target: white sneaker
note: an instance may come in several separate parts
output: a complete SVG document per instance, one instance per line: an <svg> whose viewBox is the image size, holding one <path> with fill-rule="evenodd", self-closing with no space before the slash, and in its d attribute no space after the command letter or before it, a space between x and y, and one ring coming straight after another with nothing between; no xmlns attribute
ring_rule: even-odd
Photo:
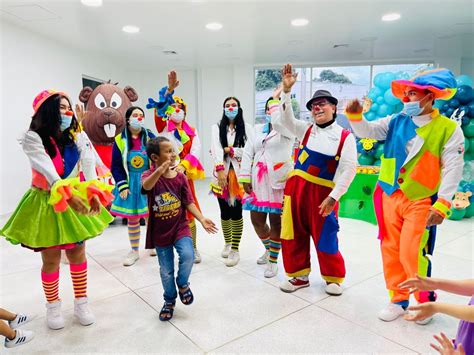
<svg viewBox="0 0 474 355"><path fill-rule="evenodd" d="M32 316L24 314L19 314L21 313L17 314L15 319L8 322L10 327L10 328L15 329L29 322L35 318L37 316Z"/></svg>
<svg viewBox="0 0 474 355"><path fill-rule="evenodd" d="M64 319L61 313L61 301L59 300L54 302L46 304L47 312L46 314L47 324L50 329L56 330L64 328L65 324Z"/></svg>
<svg viewBox="0 0 474 355"><path fill-rule="evenodd" d="M88 303L88 298L86 297L82 297L74 300L74 314L78 319L81 324L81 325L86 326L93 324L95 322L95 318L94 314L90 311Z"/></svg>
<svg viewBox="0 0 474 355"><path fill-rule="evenodd" d="M264 277L269 278L275 277L277 275L278 271L278 267L277 263L268 262L267 265L266 269L264 273Z"/></svg>
<svg viewBox="0 0 474 355"><path fill-rule="evenodd" d="M399 317L403 315L409 313L400 305L392 303L389 303L387 306L378 313L378 318L384 321L388 322L396 320Z"/></svg>
<svg viewBox="0 0 474 355"><path fill-rule="evenodd" d="M301 288L309 287L309 280L305 279L304 280L296 277L293 278L288 280L286 280L281 283L279 287L281 291L288 293L292 293Z"/></svg>
<svg viewBox="0 0 474 355"><path fill-rule="evenodd" d="M335 283L328 283L325 288L325 292L330 295L337 296L341 295L343 293L343 289L339 284Z"/></svg>
<svg viewBox="0 0 474 355"><path fill-rule="evenodd" d="M150 249L149 254L151 257L155 257L157 255L156 250L157 249Z"/></svg>
<svg viewBox="0 0 474 355"><path fill-rule="evenodd" d="M30 341L34 338L35 333L32 331L17 329L15 338L10 340L6 336L4 344L6 348L11 348L22 345Z"/></svg>
<svg viewBox="0 0 474 355"><path fill-rule="evenodd" d="M228 258L226 261L226 266L231 267L237 265L240 259L240 257L239 252L232 250L231 250L229 254Z"/></svg>
<svg viewBox="0 0 474 355"><path fill-rule="evenodd" d="M221 257L224 258L228 258L231 251L231 244L225 244L223 251L222 249Z"/></svg>
<svg viewBox="0 0 474 355"><path fill-rule="evenodd" d="M267 264L269 256L269 252L267 251L265 251L265 252L262 256L257 259L257 264L262 265L263 265Z"/></svg>
<svg viewBox="0 0 474 355"><path fill-rule="evenodd" d="M196 264L201 263L202 259L200 254L198 250L196 249L194 249L194 263Z"/></svg>
<svg viewBox="0 0 474 355"><path fill-rule="evenodd" d="M133 250L129 252L124 260L123 265L124 266L131 266L136 263L136 262L139 258L139 254L138 251L133 251Z"/></svg>

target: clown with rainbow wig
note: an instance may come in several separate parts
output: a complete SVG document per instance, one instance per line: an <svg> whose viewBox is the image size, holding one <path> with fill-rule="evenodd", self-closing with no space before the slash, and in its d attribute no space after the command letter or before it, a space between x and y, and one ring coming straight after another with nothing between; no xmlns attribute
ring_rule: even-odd
<svg viewBox="0 0 474 355"><path fill-rule="evenodd" d="M155 101L149 97L149 102L146 107L154 110L155 125L159 136L163 136L169 139L172 143L175 149L176 154L179 159L176 163L176 171L183 173L187 176L189 184L196 206L200 209L195 190L194 184L194 180L205 178L204 169L199 159L201 148L201 144L197 130L186 122L187 106L184 100L178 96L174 96L174 90L180 85L175 71L171 71L168 75L168 86L163 87L159 92L159 102ZM195 256L195 263L201 263L201 256L197 249L197 235L195 219L193 215L188 213L188 218L193 240Z"/></svg>
<svg viewBox="0 0 474 355"><path fill-rule="evenodd" d="M345 109L354 132L359 137L385 140L378 183L374 195L374 203L379 226L379 233L386 286L389 292L390 302L387 307L381 310L378 316L383 321L392 321L407 313L410 294L408 289L400 289L399 284L417 275L431 276L431 262L428 256L433 253L437 225L441 224L450 213L451 201L462 175L464 147L464 137L461 129L455 122L442 115L433 107L434 99L449 100L456 92L456 81L452 72L446 69L436 69L421 73L410 80L396 80L391 83L392 94L401 99L404 104L403 112L370 122L362 118L362 107L357 100L350 101ZM413 293L418 304L436 300L436 294L432 291L417 291ZM432 318L428 318L417 324L427 324Z"/></svg>

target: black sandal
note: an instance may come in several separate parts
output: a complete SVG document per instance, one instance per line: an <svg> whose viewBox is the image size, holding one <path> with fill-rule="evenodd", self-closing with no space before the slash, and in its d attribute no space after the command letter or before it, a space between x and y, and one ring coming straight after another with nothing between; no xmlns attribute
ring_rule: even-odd
<svg viewBox="0 0 474 355"><path fill-rule="evenodd" d="M169 302L165 302L160 312L159 317L160 321L169 321L173 316L175 303Z"/></svg>
<svg viewBox="0 0 474 355"><path fill-rule="evenodd" d="M181 302L185 305L189 305L193 303L194 299L194 298L193 294L188 285L187 288L187 290L183 292L179 291L179 295Z"/></svg>

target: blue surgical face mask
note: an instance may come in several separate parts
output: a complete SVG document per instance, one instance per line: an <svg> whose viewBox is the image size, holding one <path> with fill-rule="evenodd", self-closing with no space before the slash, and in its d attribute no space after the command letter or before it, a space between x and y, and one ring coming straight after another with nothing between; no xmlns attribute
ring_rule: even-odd
<svg viewBox="0 0 474 355"><path fill-rule="evenodd" d="M233 106L232 111L230 111L230 108L226 108L225 107L224 112L226 116L230 120L234 120L238 113L238 108Z"/></svg>
<svg viewBox="0 0 474 355"><path fill-rule="evenodd" d="M409 116L419 116L422 111L424 110L424 105L422 108L421 103L427 96L427 94L422 100L409 102L404 103L404 108L402 112L403 112Z"/></svg>
<svg viewBox="0 0 474 355"><path fill-rule="evenodd" d="M71 126L73 116L69 116L64 114L61 114L61 122L60 127L61 131L65 131L67 129Z"/></svg>
<svg viewBox="0 0 474 355"><path fill-rule="evenodd" d="M138 130L144 128L144 118L142 117L130 117L129 125L134 129Z"/></svg>

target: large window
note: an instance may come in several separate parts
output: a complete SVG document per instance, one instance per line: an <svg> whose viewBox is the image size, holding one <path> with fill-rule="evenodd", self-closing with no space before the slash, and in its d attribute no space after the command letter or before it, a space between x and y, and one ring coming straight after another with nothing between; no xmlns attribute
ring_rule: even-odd
<svg viewBox="0 0 474 355"><path fill-rule="evenodd" d="M311 120L311 114L306 108L306 103L312 96L315 91L319 89L324 89L330 91L332 95L339 99L338 110L338 115L342 115L345 106L348 100L355 98L363 99L366 96L373 84L373 77L379 73L387 72L402 73L408 78L420 72L433 67L433 64L425 64L403 64L352 66L328 67L296 67L295 69L298 73L298 81L294 86L292 92L292 103L296 118L303 120ZM261 123L265 115L265 102L271 96L273 91L281 81L280 69L271 68L269 69L257 69L255 72L255 101L256 123Z"/></svg>

